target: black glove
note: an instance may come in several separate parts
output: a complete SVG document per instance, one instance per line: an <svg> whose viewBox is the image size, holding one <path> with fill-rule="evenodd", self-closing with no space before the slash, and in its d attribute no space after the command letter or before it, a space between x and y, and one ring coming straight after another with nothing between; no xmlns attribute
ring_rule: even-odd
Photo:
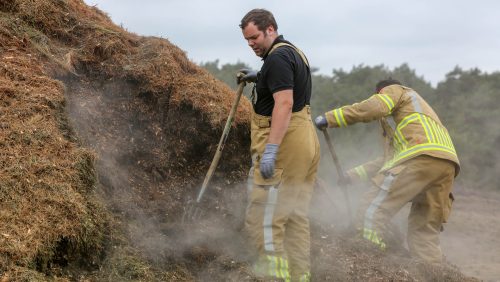
<svg viewBox="0 0 500 282"><path fill-rule="evenodd" d="M250 69L241 69L238 74L237 77L237 83L239 84L242 82L251 82L255 83L257 80L257 76L258 72Z"/></svg>
<svg viewBox="0 0 500 282"><path fill-rule="evenodd" d="M326 117L323 115L319 115L321 116L317 116L314 121L315 126L320 130L323 130L327 128L328 127L328 123Z"/></svg>

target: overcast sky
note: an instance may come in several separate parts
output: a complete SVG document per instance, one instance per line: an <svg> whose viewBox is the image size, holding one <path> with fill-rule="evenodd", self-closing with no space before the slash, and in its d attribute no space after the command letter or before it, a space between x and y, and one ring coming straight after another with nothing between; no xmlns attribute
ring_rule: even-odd
<svg viewBox="0 0 500 282"><path fill-rule="evenodd" d="M218 0L83 0L90 5L95 5L109 15L114 22L139 35L151 35L165 38L185 51L190 59L196 63L218 60L222 63L244 62L254 68L260 68L262 62L245 43L238 25L245 13L254 8L264 8L272 11L278 23L278 32L304 51L312 66L319 68L319 73L331 75L333 69L343 68L348 71L354 66L361 64L373 66L383 64L392 68L406 62L421 76L435 84L457 65L465 69L477 67L486 72L500 71L500 1L490 0L421 0L417 1L379 0L366 1L356 0L277 0L255 1Z"/></svg>

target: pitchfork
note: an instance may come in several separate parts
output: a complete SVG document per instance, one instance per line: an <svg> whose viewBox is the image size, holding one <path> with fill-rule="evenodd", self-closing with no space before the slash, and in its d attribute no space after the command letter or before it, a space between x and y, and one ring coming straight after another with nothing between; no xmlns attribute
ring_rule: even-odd
<svg viewBox="0 0 500 282"><path fill-rule="evenodd" d="M233 103L221 137L215 154L200 190L198 195L196 201L190 200L184 208L184 213L182 217L182 223L190 222L199 220L202 216L203 212L200 205L201 200L206 190L216 168L218 164L226 141L231 127L232 122L234 118L238 105L246 83L243 81L239 83L235 99ZM238 73L237 77L241 77L243 73Z"/></svg>

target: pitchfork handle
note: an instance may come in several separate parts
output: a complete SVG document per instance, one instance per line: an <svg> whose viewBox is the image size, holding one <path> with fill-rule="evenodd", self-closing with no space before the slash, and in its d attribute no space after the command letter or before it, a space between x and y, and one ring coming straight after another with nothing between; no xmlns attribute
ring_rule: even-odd
<svg viewBox="0 0 500 282"><path fill-rule="evenodd" d="M334 164L336 168L340 183L346 183L345 178L344 172L343 171L336 153L333 146L333 143L329 134L326 128L322 129L326 142L333 160ZM344 195L348 211L348 215L351 222L352 224L352 213L350 204L350 200L348 194L345 184L341 184L343 185L340 185Z"/></svg>
<svg viewBox="0 0 500 282"><path fill-rule="evenodd" d="M238 87L235 99L231 108L229 116L227 120L215 154L208 171L206 175L200 191L197 198L196 202L200 203L202 197L211 179L220 159L225 144L236 112L237 108L245 86L245 82L241 82Z"/></svg>
<svg viewBox="0 0 500 282"><path fill-rule="evenodd" d="M326 142L333 160L339 179L339 180L344 181L345 176L344 174L341 166L336 153L333 146L333 143L327 129L322 129Z"/></svg>

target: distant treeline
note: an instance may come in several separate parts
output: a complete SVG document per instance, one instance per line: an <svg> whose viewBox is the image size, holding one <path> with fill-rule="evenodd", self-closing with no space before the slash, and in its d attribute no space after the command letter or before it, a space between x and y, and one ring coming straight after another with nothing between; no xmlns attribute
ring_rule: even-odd
<svg viewBox="0 0 500 282"><path fill-rule="evenodd" d="M406 63L391 70L384 65L372 66L355 66L349 71L334 69L331 76L313 74L313 97L311 102L314 116L325 112L333 108L363 100L374 94L375 85L379 80L390 77L400 80L403 84L412 88L422 95L434 109L450 132L460 159L462 168L456 184L467 189L500 189L500 72L490 73L483 73L479 69L463 70L457 67L446 75L444 81L439 82L435 87L420 77ZM365 162L381 154L382 150L379 124L374 122L370 124L355 125L345 129L335 129L331 130L340 159L346 168ZM205 63L201 65L223 82L236 89L235 75L239 69L249 67L242 63L219 65L218 61ZM321 161L330 165L322 166L321 174L335 174L331 162ZM250 93L251 87L247 87L246 96ZM322 158L327 158L326 151Z"/></svg>

